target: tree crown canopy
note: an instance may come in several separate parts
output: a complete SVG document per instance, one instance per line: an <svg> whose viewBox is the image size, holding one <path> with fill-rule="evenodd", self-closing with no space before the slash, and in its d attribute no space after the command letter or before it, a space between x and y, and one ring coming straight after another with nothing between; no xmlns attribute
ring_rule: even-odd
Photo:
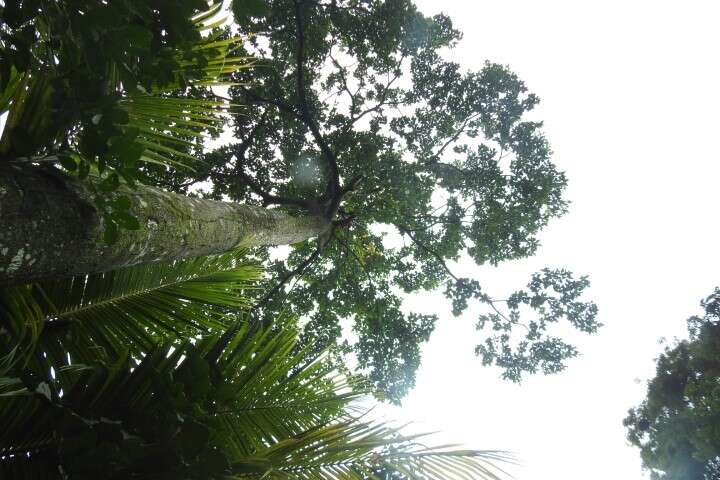
<svg viewBox="0 0 720 480"><path fill-rule="evenodd" d="M527 287L498 302L485 293L477 280L455 276L446 262L468 258L480 265L528 257L538 249L537 233L552 219L563 214L568 206L562 195L567 179L551 162L551 151L538 123L525 117L539 101L507 67L489 62L478 72L468 72L442 56L462 38L447 16L424 17L410 0L348 1L273 0L264 3L235 0L232 7L241 33L254 33L247 50L258 58L256 67L233 74L238 84L229 90L234 102L247 106L233 121L236 141L205 156L207 170L200 175L157 175L156 181L181 192L197 180L212 180L211 197L309 211L335 222L329 237L295 246L288 259L268 261L272 287L256 310L269 320L282 308L307 319L302 340L320 350L337 343L341 352L354 354L359 367L390 399L399 400L413 384L420 357L420 344L428 339L437 317L403 310L400 294L442 288L452 304L453 314L463 313L471 299L485 304L489 312L479 316L478 329L491 328L490 336L476 348L484 363L504 367L504 377L518 381L524 372L557 372L577 350L546 331L550 325L564 319L583 332L593 333L598 327L595 304L578 299L589 282L564 270L544 270L533 277ZM356 343L343 342L339 320L352 319ZM521 323L520 310L534 309L532 320ZM302 278L288 292L284 285L294 274ZM526 330L518 337L517 326Z"/></svg>
<svg viewBox="0 0 720 480"><path fill-rule="evenodd" d="M650 471L653 479L682 480L711 480L720 477L720 429L720 329L720 288L700 303L705 311L704 316L693 316L688 319L689 338L667 347L657 360L656 376L648 382L647 397L640 406L630 410L624 421L629 442L640 448L644 467Z"/></svg>

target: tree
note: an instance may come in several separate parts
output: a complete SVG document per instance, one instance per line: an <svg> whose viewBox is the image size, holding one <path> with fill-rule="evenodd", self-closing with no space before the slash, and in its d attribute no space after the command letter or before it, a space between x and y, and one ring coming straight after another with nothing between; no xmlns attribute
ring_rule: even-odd
<svg viewBox="0 0 720 480"><path fill-rule="evenodd" d="M137 184L151 171L171 167L197 167L196 154L207 134L217 134L231 105L213 95L207 87L223 83L231 73L245 67L249 60L232 52L243 39L225 36L215 29L222 4L195 0L179 3L161 1L151 5L141 0L108 3L91 0L77 0L70 2L13 0L0 7L0 51L0 113L8 113L0 144L0 284L19 283L62 276L105 271L142 262L192 257L227 251L241 243L265 245L299 241L322 233L329 225L315 218L292 218L277 211L191 199ZM53 165L60 165L75 176L60 173ZM118 230L125 230L118 242Z"/></svg>
<svg viewBox="0 0 720 480"><path fill-rule="evenodd" d="M253 32L251 53L258 58L257 67L233 75L241 84L230 89L232 100L248 107L233 119L236 142L206 156L207 170L196 178L179 176L157 178L168 187L182 192L195 180L211 179L213 186L209 196L309 213L321 213L334 226L321 242L296 246L286 261L271 261L269 287L279 291L295 274L301 278L291 291L262 300L257 310L268 319L289 305L295 315L308 317L302 340L320 349L342 341L339 319L352 318L356 344L343 347L354 354L362 371L394 400L403 396L413 384L420 357L420 344L428 339L436 320L433 315L403 312L401 294L443 287L456 315L467 309L469 299L479 301L490 311L479 316L478 329L491 328L488 338L476 348L484 363L502 366L506 378L518 381L524 372L563 370L563 361L577 353L574 348L547 333L546 327L564 318L581 331L592 333L597 329L595 305L578 299L588 282L562 270L545 270L534 276L527 289L513 293L505 302L494 300L475 279L458 277L447 263L457 259L481 265L528 257L538 249L537 234L549 221L567 211L562 195L567 179L550 161L550 147L541 132L541 124L523 118L539 101L505 66L488 63L480 72L465 72L458 64L442 59L442 49L452 48L461 36L446 16L424 17L409 0L365 1L274 0L249 13L246 2L234 2L235 18L241 32ZM525 323L526 335L518 337L520 309L535 309L537 317Z"/></svg>
<svg viewBox="0 0 720 480"><path fill-rule="evenodd" d="M412 292L443 287L457 315L474 299L492 310L479 316L478 329L489 325L493 332L476 348L484 363L502 366L505 377L518 381L524 372L558 372L577 350L546 331L561 319L589 334L597 329L595 304L578 299L589 282L562 270L544 270L533 277L526 290L515 292L502 301L493 299L476 280L455 275L446 262L470 257L476 264L493 264L534 254L538 245L537 234L550 219L565 212L564 175L555 169L539 124L522 118L539 101L508 68L490 63L480 72L463 72L457 64L443 60L440 50L453 46L460 36L447 17L424 18L409 0L320 2L307 0L235 1L232 8L242 33L253 32L251 52L260 60L253 70L240 68L244 55L229 55L237 40L215 31L207 38L198 33L215 25L195 2L176 12L170 2L159 2L157 9L139 1L105 3L79 0L70 4L52 2L41 12L33 2L13 2L21 7L3 10L2 46L14 61L3 81L2 109L11 111L3 137L4 182L3 227L12 238L0 250L0 268L6 283L60 275L88 273L155 259L172 259L225 250L259 229L264 244L316 235L317 240L299 245L287 261L269 262L271 280L252 312L269 324L281 308L308 319L301 342L320 350L341 341L340 317L352 319L359 342L339 349L354 353L360 368L390 399L399 400L413 384L421 344L433 332L435 316L403 312L399 291ZM237 143L207 155L194 173L171 172L165 167L199 154L204 132L217 132L222 114L231 113L232 105L204 89L227 75L240 84L231 87L232 102L249 105L234 120ZM203 203L135 185L140 180L184 192L192 181L211 178L214 198L275 208L260 220L252 207ZM215 228L207 238L202 234L219 209L250 228ZM41 165L57 162L84 179L81 186ZM84 255L67 255L74 264L67 264L56 245L81 246ZM390 229L403 246L386 246L377 227ZM16 184L39 185L37 195L26 197ZM73 114L53 124L50 112L66 109ZM520 310L535 309L537 318L521 323ZM88 102L83 95L88 83L101 86ZM303 280L285 296L285 284L296 276ZM83 60L94 41L106 46ZM320 98L320 90L345 100L334 102ZM298 224L307 227L299 237L287 233ZM41 220L51 242L36 235ZM15 61L15 52L28 52L29 62ZM51 183L73 198L49 193ZM24 238L33 238L33 251L25 251ZM116 29L119 17L132 27ZM34 102L17 101L33 91ZM271 225L263 223L268 216L282 219ZM106 242L116 247L98 245L101 230ZM45 219L35 203L49 211Z"/></svg>
<svg viewBox="0 0 720 480"><path fill-rule="evenodd" d="M712 295L700 302L705 311L704 317L694 316L688 319L689 338L667 347L657 360L657 372L655 378L649 381L647 397L640 406L631 409L623 422L628 431L628 440L640 449L644 467L650 471L653 479L682 480L714 480L720 477L720 327L720 289L716 288Z"/></svg>
<svg viewBox="0 0 720 480"><path fill-rule="evenodd" d="M0 336L6 355L0 364L0 475L4 478L90 479L102 476L111 479L201 478L366 479L372 471L402 472L405 478L498 478L495 462L509 459L505 453L489 451L458 451L428 448L391 427L364 419L355 403L366 389L334 371L326 356L295 348L298 333L291 318L280 319L269 329L247 322L241 310L251 305L242 295L259 271L236 253L169 264L155 263L88 277L80 277L0 290L0 308L3 331ZM225 343L219 333L226 326L228 314L240 325Z"/></svg>
<svg viewBox="0 0 720 480"><path fill-rule="evenodd" d="M111 192L103 192L101 197L95 196L101 182L92 175L83 182L52 167L28 165L18 169L16 165L0 166L0 260L0 285L15 284L81 274L97 273L145 262L190 258L228 251L241 245L273 245L295 243L318 236L330 228L330 224L320 217L309 215L289 215L280 211L251 206L187 197L140 184L133 186L119 185ZM126 227L120 235L114 230L112 243L107 242L108 226L107 218L96 205L98 198L118 208L121 224Z"/></svg>

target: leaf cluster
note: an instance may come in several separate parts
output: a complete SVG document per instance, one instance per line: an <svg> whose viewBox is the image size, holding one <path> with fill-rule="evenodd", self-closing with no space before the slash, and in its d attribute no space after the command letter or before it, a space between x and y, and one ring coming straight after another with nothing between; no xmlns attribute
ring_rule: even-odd
<svg viewBox="0 0 720 480"><path fill-rule="evenodd" d="M644 467L650 471L653 479L683 479L712 480L720 476L720 395L720 289L716 288L711 295L700 303L705 312L703 316L694 316L688 319L689 338L667 347L657 360L656 376L648 382L647 398L638 407L631 409L623 422L627 429L627 437L631 444L639 448Z"/></svg>
<svg viewBox="0 0 720 480"><path fill-rule="evenodd" d="M132 185L146 177L147 166L193 168L200 139L207 133L219 134L229 104L214 97L206 86L223 82L227 75L248 63L247 59L233 54L240 41L215 28L224 21L217 18L223 4L198 0L181 2L124 0L105 2L94 0L9 0L0 10L0 113L9 113L0 141L0 160L12 162L52 162L83 179L91 174L103 179L95 193L97 207L106 227L106 240L112 243L119 229L137 229L137 222L120 203L103 202L104 193L115 190L122 181Z"/></svg>
<svg viewBox="0 0 720 480"><path fill-rule="evenodd" d="M213 186L211 197L329 214L336 227L328 239L322 239L322 254L303 272L292 291L263 307L268 319L284 307L307 320L302 340L321 348L335 343L358 358L361 370L396 401L413 386L421 346L433 330L435 318L422 312L406 312L400 295L443 287L457 315L470 297L492 308L477 284L468 290L449 268L449 262L459 260L492 265L533 255L539 246L537 234L550 220L566 212L565 175L554 166L541 123L526 119L539 100L513 72L503 65L488 63L478 71L467 71L443 55L462 38L447 16L424 17L410 0L365 1L347 0L330 1L272 0L256 10L243 10L249 3L234 2L239 31L254 33L248 48L258 60L257 68L234 73L238 85L229 89L235 101L247 105L247 114L233 117L236 142L205 156ZM485 362L500 365L508 377L517 378L524 372L561 370L563 360L574 355L573 349L548 337L543 347L520 355L523 363L497 349L484 351ZM270 288L310 257L316 249L310 245L297 246L287 260L269 263ZM582 320L569 322L584 332L594 332L594 306L585 305ZM349 320L359 341L344 345L340 319ZM577 294L557 296L564 312L576 310ZM195 180L188 174L175 182L185 185ZM569 316L550 314L555 322ZM574 283L585 289L587 280ZM340 203L336 211L325 206Z"/></svg>

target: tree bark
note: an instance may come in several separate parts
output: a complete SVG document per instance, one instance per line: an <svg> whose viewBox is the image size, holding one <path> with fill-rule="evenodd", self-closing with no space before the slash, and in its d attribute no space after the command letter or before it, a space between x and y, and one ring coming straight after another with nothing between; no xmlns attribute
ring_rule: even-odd
<svg viewBox="0 0 720 480"><path fill-rule="evenodd" d="M331 223L319 216L291 215L275 209L193 198L142 185L133 190L123 185L108 196L124 195L130 199L129 213L139 219L139 230L120 230L117 241L110 246L103 239L104 223L93 202L93 195L87 184L55 170L34 166L5 166L0 167L0 285L18 284L79 274L96 273L146 262L175 260L225 252L239 245L253 246L291 244L322 235L330 229Z"/></svg>

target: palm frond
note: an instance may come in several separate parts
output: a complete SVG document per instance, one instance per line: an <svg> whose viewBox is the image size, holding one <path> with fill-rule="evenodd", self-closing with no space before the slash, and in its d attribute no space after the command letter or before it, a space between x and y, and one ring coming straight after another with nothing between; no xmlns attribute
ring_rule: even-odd
<svg viewBox="0 0 720 480"><path fill-rule="evenodd" d="M201 28L208 24L206 23L216 21L215 17L221 12L222 8L222 2L208 2L208 9L205 11L198 14L191 19L197 28ZM225 20L224 16L221 20Z"/></svg>
<svg viewBox="0 0 720 480"><path fill-rule="evenodd" d="M129 131L137 132L136 142L143 147L140 161L176 168L194 170L199 160L188 151L188 147L203 140L208 133L219 134L235 106L225 99L212 95L207 99L197 99L167 95L184 90L187 85L204 88L231 85L231 75L242 69L251 67L253 63L252 57L234 55L233 51L241 46L244 40L241 36L220 40L212 35L202 39L191 49L197 53L203 53L210 57L201 68L193 60L185 60L178 55L177 62L180 68L176 73L181 80L156 87L151 92L137 91L127 93L119 102L119 108L128 114L127 124L117 125L126 135ZM185 78L182 72L193 67L193 77ZM216 5L211 11L218 10Z"/></svg>
<svg viewBox="0 0 720 480"><path fill-rule="evenodd" d="M302 480L308 479L323 480L364 480L373 477L373 472L380 470L396 472L411 480L449 480L480 479L499 480L507 474L497 466L497 462L513 462L513 457L503 451L455 450L443 447L429 448L416 442L420 436L405 436L399 431L382 424L352 420L337 422L280 441L234 464L233 468L237 478L263 478Z"/></svg>
<svg viewBox="0 0 720 480"><path fill-rule="evenodd" d="M160 339L195 337L200 333L225 328L229 318L228 314L249 307L245 292L260 275L258 267L242 262L242 252L236 251L221 255L165 263L157 262L89 276L77 276L58 281L9 288L0 292L0 311L7 326L5 335L0 335L0 341L9 347L24 338L33 340L36 345L35 359L48 358L53 365L65 365L68 353L80 363L93 363L103 353L114 359L125 347L135 354L149 351Z"/></svg>
<svg viewBox="0 0 720 480"><path fill-rule="evenodd" d="M48 111L54 91L50 84L49 79L40 74L27 72L21 74L13 71L14 74L4 90L0 94L0 112L9 111L0 139L0 154L6 154L13 149L20 149L21 153L29 154L35 149L44 147L53 142L58 132L52 118Z"/></svg>
<svg viewBox="0 0 720 480"><path fill-rule="evenodd" d="M236 460L246 456L278 439L297 435L345 412L350 402L361 397L366 392L341 375L336 375L325 354L310 356L307 348L297 348L297 330L286 320L277 320L274 327L258 331L252 322L246 322L215 364L224 381L218 393L218 400L223 406L216 411L216 418L221 430L229 430L234 434L223 438L229 459ZM216 342L212 337L198 344L197 348L209 362L213 362L211 354Z"/></svg>
<svg viewBox="0 0 720 480"><path fill-rule="evenodd" d="M195 478L362 480L375 478L378 471L394 471L410 479L486 479L497 480L502 474L495 463L510 460L504 452L428 448L418 442L419 436L404 436L399 430L352 415L350 408L358 393L349 393L345 381L336 377L323 357L311 357L295 347L297 335L290 321L280 321L272 327L258 328L248 324L239 330L216 361L210 355L219 339L211 336L196 342L166 343L152 349L140 359L125 354L110 362L93 365L70 364L52 375L2 379L0 391L15 393L0 405L0 468L9 459L15 470L52 458L49 468L60 466L71 474L78 467L77 458L96 460L98 472L112 469L122 478L153 478L161 472L184 478L192 471Z"/></svg>
<svg viewBox="0 0 720 480"><path fill-rule="evenodd" d="M24 382L17 378L3 378L2 382L6 387L2 390L13 390L3 392L0 402L2 409L0 416L0 456L6 457L13 455L24 456L31 452L37 452L44 446L52 443L54 434L52 428L47 428L59 421L58 412L52 409L45 408L43 401L30 390L26 388Z"/></svg>
<svg viewBox="0 0 720 480"><path fill-rule="evenodd" d="M193 169L199 160L187 152L188 147L203 139L207 132L219 133L226 121L230 106L227 102L219 101L166 97L136 93L121 100L119 105L128 115L128 123L123 127L126 132L131 129L136 130L138 134L135 141L144 148L139 160L151 163L158 163L176 168Z"/></svg>
<svg viewBox="0 0 720 480"><path fill-rule="evenodd" d="M174 58L164 79L150 85L134 85L133 76L124 77L119 73L129 68L109 55L103 68L108 73L94 83L108 84L106 104L113 106L98 110L98 102L90 102L79 109L73 103L59 123L54 112L59 108L55 103L59 95L52 62L39 62L23 73L11 68L0 92L0 113L9 112L0 140L0 153L17 161L37 159L61 161L61 157L79 155L83 165L96 165L101 172L108 167L131 182L135 179L134 170L138 161L178 169L195 169L199 161L192 153L192 146L200 143L208 133L218 134L226 122L228 113L236 106L212 94L211 87L232 84L230 75L253 64L253 58L237 53L246 39L237 36L220 40L221 31L216 29L226 21L222 14L222 2L208 2L208 9L192 18L191 23L200 35L193 45L184 45L183 50L162 52ZM198 100L184 97L189 87L196 87L211 100ZM95 145L98 141L108 146L116 139L124 147L104 153L102 148ZM62 164L74 171L83 170L67 160ZM97 140L98 131L107 137ZM47 45L51 40L45 39L38 44ZM92 129L87 141L82 139ZM103 121L102 130L95 126ZM116 109L124 113L117 116Z"/></svg>
<svg viewBox="0 0 720 480"><path fill-rule="evenodd" d="M497 462L511 461L512 457L504 452L429 448L415 441L421 436L408 436L386 425L363 420L363 415L355 415L354 404L365 392L348 383L345 377L336 373L323 355L309 358L307 349L296 349L297 331L285 322L279 321L275 329L255 331L248 322L218 361L218 369L223 373L225 392L232 400L229 409L216 411L217 445L223 447L232 466L233 478L265 478L334 480L371 478L374 470L384 468L404 474L408 479L443 480L474 478L499 480L504 472L496 466ZM214 340L210 339L196 347L210 352Z"/></svg>
<svg viewBox="0 0 720 480"><path fill-rule="evenodd" d="M26 87L29 75L26 73L20 73L12 66L10 73L10 77L4 89L0 93L0 114L2 114L9 110L10 106L15 102L18 97L18 94Z"/></svg>

